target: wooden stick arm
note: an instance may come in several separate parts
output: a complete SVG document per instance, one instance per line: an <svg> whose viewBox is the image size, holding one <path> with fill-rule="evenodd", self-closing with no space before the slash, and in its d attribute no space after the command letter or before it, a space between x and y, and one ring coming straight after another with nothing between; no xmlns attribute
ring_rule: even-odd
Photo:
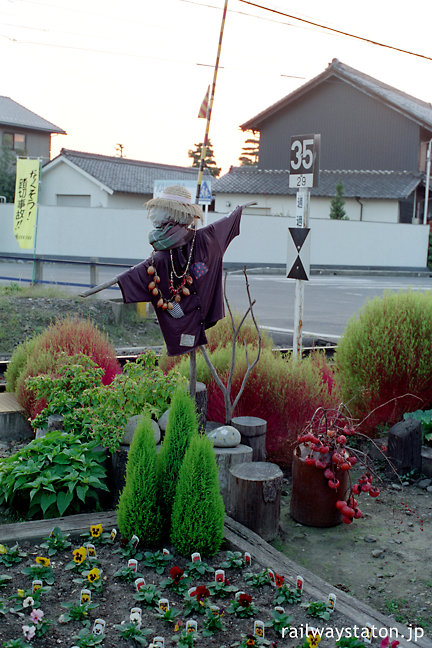
<svg viewBox="0 0 432 648"><path fill-rule="evenodd" d="M240 206L243 208L243 209L248 207L251 206L259 204L256 202L249 202Z"/></svg>
<svg viewBox="0 0 432 648"><path fill-rule="evenodd" d="M118 277L114 278L87 290L79 294L80 297L87 297L91 295L101 291L117 283Z"/></svg>

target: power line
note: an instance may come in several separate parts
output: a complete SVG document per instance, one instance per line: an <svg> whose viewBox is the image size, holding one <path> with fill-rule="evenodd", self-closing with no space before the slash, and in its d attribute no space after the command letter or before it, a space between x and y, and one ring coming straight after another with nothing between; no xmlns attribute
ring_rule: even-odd
<svg viewBox="0 0 432 648"><path fill-rule="evenodd" d="M345 36L366 42L375 45L421 58L432 61L432 57L417 53L407 50L375 41L367 38L356 35L311 21L288 14L247 0L239 0L239 1L251 6L265 10L275 14L305 23L309 25L323 29Z"/></svg>

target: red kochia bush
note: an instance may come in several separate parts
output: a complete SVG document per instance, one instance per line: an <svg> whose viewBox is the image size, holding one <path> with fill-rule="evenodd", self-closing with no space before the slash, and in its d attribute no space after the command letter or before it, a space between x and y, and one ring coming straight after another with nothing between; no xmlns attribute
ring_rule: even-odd
<svg viewBox="0 0 432 648"><path fill-rule="evenodd" d="M37 399L34 393L27 390L25 386L25 380L30 376L36 376L42 373L56 375L59 359L59 355L62 351L68 355L74 355L80 352L90 357L104 372L102 380L103 384L110 384L115 376L121 373L121 367L116 358L115 350L110 343L106 335L100 331L91 321L77 318L66 318L55 322L39 335L16 382L16 392L18 401L29 414L32 419L42 410L45 404L43 399Z"/></svg>

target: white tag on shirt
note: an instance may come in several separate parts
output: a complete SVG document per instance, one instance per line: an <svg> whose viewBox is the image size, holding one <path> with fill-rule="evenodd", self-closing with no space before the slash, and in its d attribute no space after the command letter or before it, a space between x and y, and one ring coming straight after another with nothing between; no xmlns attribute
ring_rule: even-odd
<svg viewBox="0 0 432 648"><path fill-rule="evenodd" d="M182 334L180 340L180 345L182 346L193 347L195 343L195 336L190 334Z"/></svg>

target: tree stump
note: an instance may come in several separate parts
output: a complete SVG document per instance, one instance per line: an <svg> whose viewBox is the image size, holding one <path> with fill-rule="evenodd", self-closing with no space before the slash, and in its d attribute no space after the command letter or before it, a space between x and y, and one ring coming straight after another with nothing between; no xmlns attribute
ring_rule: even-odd
<svg viewBox="0 0 432 648"><path fill-rule="evenodd" d="M266 438L267 422L263 419L256 417L246 416L232 418L232 425L238 429L241 435L242 440L242 444L250 446L253 450L253 454L252 461L257 462L265 461L266 457Z"/></svg>
<svg viewBox="0 0 432 648"><path fill-rule="evenodd" d="M261 536L264 540L269 541L276 537L278 530L280 515L280 504L283 473L277 465L265 462L243 463L233 467L229 472L229 509L233 518L240 523L246 526Z"/></svg>
<svg viewBox="0 0 432 648"><path fill-rule="evenodd" d="M399 473L403 474L412 470L421 470L422 464L422 459L421 455L422 447L422 435L421 422L415 419L407 419L396 424L389 430L388 437L388 457L392 462Z"/></svg>
<svg viewBox="0 0 432 648"><path fill-rule="evenodd" d="M250 463L252 460L253 449L248 446L241 444L233 448L214 447L214 451L219 471L220 490L225 506L227 515L231 515L229 508L229 470L240 463Z"/></svg>

